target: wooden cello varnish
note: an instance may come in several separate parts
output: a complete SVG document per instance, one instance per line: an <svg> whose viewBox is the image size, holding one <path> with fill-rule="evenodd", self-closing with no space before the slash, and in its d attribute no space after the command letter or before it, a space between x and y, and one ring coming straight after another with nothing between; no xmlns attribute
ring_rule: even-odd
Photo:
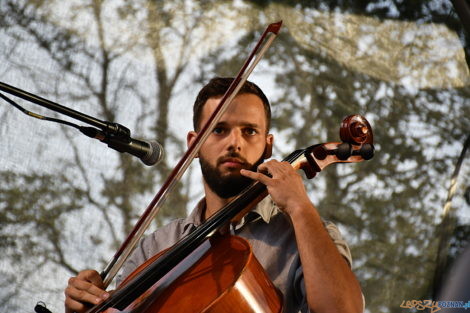
<svg viewBox="0 0 470 313"><path fill-rule="evenodd" d="M254 312L258 313L267 312L282 312L282 299L277 290L252 252L251 247L245 239L237 236L216 236L208 240L182 262L181 266L177 267L141 296L142 301L136 300L123 312L169 313L182 312L186 313L199 312L226 312L241 313ZM150 259L127 278L129 279L154 260ZM113 309L107 309L106 313L117 312ZM184 275L180 275L180 271L185 271ZM158 258L161 254L157 254L154 258Z"/></svg>

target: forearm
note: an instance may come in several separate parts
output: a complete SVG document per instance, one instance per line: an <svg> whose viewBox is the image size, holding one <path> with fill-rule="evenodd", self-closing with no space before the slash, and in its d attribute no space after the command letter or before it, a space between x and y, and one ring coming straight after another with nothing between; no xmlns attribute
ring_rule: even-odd
<svg viewBox="0 0 470 313"><path fill-rule="evenodd" d="M292 210L288 210L294 227L296 238L304 275L304 280L309 308L312 312L319 313L333 312L356 313L362 312L363 308L362 297L360 286L355 276L352 272L347 262L339 252L324 226L317 211L313 205L309 204Z"/></svg>
<svg viewBox="0 0 470 313"><path fill-rule="evenodd" d="M243 170L239 171L242 175L257 180L266 185L269 193L276 204L291 218L294 228L298 248L302 265L307 296L307 300L310 310L316 313L340 312L345 313L358 313L362 311L362 296L359 284L347 263L340 254L325 228L317 211L309 199L300 175L295 171L289 163L271 160L258 166L258 171L270 173L272 177L259 173Z"/></svg>

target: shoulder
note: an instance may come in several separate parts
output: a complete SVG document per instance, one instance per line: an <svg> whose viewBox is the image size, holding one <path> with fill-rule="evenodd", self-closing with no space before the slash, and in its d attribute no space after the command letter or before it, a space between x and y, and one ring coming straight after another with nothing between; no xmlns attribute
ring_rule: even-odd
<svg viewBox="0 0 470 313"><path fill-rule="evenodd" d="M144 237L140 242L124 264L120 275L118 275L117 281L117 285L119 285L121 281L147 260L156 254L170 247L183 237L185 233L190 231L191 226L184 217L172 221L166 225L159 228L149 235Z"/></svg>
<svg viewBox="0 0 470 313"><path fill-rule="evenodd" d="M149 235L143 238L140 245L143 251L146 260L157 253L170 247L176 243L180 239L188 232L192 229L192 224L189 224L186 219L181 218L172 221L164 226L159 228Z"/></svg>
<svg viewBox="0 0 470 313"><path fill-rule="evenodd" d="M294 231L289 217L279 209L269 196L257 206L254 211L261 216L261 217L266 223L271 233L275 232L276 234L275 239L280 240L284 237L283 247L288 247L287 243L291 242L295 245L296 244ZM341 255L344 257L350 266L352 265L352 258L350 250L339 229L333 222L322 219L323 224L330 237L336 246ZM272 238L267 241L272 241Z"/></svg>
<svg viewBox="0 0 470 313"><path fill-rule="evenodd" d="M201 218L202 211L204 207L205 200L203 198L186 218L179 218L173 220L164 226L157 229L151 234L143 239L141 243L146 259L150 258L157 253L170 247L173 245L183 237L190 233L195 228L202 223Z"/></svg>

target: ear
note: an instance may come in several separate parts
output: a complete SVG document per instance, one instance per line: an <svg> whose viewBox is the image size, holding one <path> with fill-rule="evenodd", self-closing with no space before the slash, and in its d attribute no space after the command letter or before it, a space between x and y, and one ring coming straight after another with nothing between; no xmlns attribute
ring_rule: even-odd
<svg viewBox="0 0 470 313"><path fill-rule="evenodd" d="M197 133L194 131L189 131L187 134L187 148L188 148L192 145L194 141L197 136ZM197 158L198 158L198 155L194 156Z"/></svg>
<svg viewBox="0 0 470 313"><path fill-rule="evenodd" d="M266 138L266 144L265 149L263 154L263 158L266 159L270 158L272 156L272 152L273 142L274 138L272 134L268 134Z"/></svg>

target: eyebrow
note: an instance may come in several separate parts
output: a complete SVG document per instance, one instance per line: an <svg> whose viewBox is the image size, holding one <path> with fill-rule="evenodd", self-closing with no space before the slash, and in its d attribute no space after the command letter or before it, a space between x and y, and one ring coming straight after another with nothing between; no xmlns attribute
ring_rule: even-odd
<svg viewBox="0 0 470 313"><path fill-rule="evenodd" d="M262 127L259 124L247 122L241 122L240 125L244 127L247 127L259 129ZM228 123L223 121L217 123L216 126L224 126L228 125Z"/></svg>

